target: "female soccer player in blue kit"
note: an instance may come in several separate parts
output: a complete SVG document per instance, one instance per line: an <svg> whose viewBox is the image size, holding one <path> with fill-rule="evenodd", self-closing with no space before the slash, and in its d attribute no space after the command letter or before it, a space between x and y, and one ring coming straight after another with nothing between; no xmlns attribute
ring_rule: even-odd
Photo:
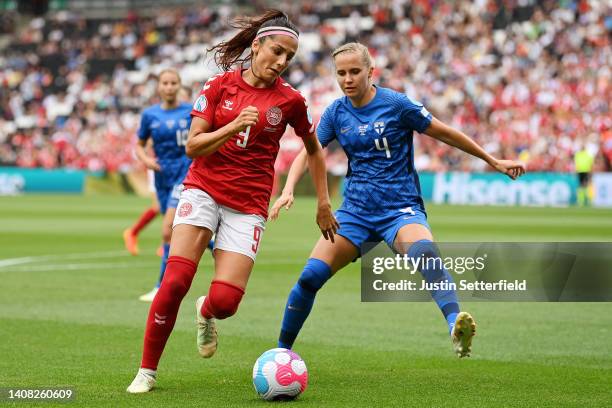
<svg viewBox="0 0 612 408"><path fill-rule="evenodd" d="M413 131L423 133L484 160L498 171L514 179L524 173L524 166L519 162L494 159L465 134L446 125L432 116L423 105L398 92L373 85L371 81L373 70L371 57L366 47L358 43L348 43L336 49L333 54L337 81L345 96L334 101L324 112L317 129L318 138L323 148L336 138L350 159L346 183L345 198L336 216L340 225L335 242L319 238L298 281L289 294L278 343L278 347L291 348L313 305L316 293L333 274L358 257L362 243L383 240L394 250L412 257L436 256L432 233L427 222L417 174L414 167ZM460 357L469 356L476 325L471 315L460 311L456 294L451 290L438 290L431 293L447 322L455 352ZM274 220L282 207L289 208L292 204L294 187L306 168L305 153L301 152L293 163L282 196L275 202L269 217ZM452 279L446 270L434 267L420 271L428 282Z"/></svg>
<svg viewBox="0 0 612 408"><path fill-rule="evenodd" d="M159 74L158 92L162 102L143 110L135 153L139 160L148 168L155 172L155 187L161 213L163 214L162 230L163 250L159 279L155 287L149 292L138 298L143 301L152 301L156 294L161 283L165 269L169 251L172 228L172 224L178 203L182 182L192 161L186 156L185 147L191 122L191 103L180 102L178 96L181 89L181 80L177 71L170 69L165 69ZM153 139L153 148L156 157L149 157L145 149L148 138Z"/></svg>

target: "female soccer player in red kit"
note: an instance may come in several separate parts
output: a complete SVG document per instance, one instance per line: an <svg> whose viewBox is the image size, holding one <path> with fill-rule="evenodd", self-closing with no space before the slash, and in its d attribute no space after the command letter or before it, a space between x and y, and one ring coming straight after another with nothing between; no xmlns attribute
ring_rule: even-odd
<svg viewBox="0 0 612 408"><path fill-rule="evenodd" d="M324 236L332 240L338 225L332 213L328 195L324 159L306 103L301 94L280 78L298 48L298 31L285 14L277 10L271 10L258 17L237 19L234 26L241 29L233 38L214 47L216 63L226 71L208 79L194 105L186 152L194 160L184 181L185 189L181 195L174 221L170 252L163 282L151 306L146 327L141 368L127 391L131 393L149 392L155 386L157 366L165 345L174 325L180 304L189 289L200 259L212 235L216 231L214 276L207 295L199 298L196 304L199 353L204 357L212 357L217 347L216 319L225 319L236 312L251 273L265 227L274 174L273 166L279 149L279 141L289 124L304 141L318 197L317 222ZM248 69L228 70L235 64L251 60ZM248 47L251 51L248 57L240 58Z"/></svg>

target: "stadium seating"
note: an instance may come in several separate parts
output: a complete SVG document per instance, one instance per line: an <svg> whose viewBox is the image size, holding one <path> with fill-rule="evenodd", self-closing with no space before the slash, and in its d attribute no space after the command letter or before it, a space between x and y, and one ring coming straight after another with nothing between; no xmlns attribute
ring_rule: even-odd
<svg viewBox="0 0 612 408"><path fill-rule="evenodd" d="M531 171L572 171L572 155L583 143L598 155L597 168L610 171L612 158L612 117L610 113L610 36L612 17L604 12L604 2L571 1L508 1L442 2L417 0L392 2L389 7L367 3L349 6L286 1L286 9L302 29L300 52L285 76L306 95L316 119L329 102L339 96L329 55L332 48L346 41L359 40L370 47L376 61L376 81L381 85L400 90L423 102L436 117L465 131L495 155L526 160ZM233 16L230 7L166 10L146 18L132 13L121 19L84 18L68 11L52 12L19 25L5 13L0 51L0 164L33 167L67 167L113 171L128 171L137 164L128 147L134 143L140 109L156 101L154 75L165 66L179 67L185 82L197 93L201 82L217 70L204 55L207 47L230 35L227 20ZM419 170L485 170L481 162L426 137L417 137L415 161ZM282 144L279 170L285 170L297 146L290 138ZM343 157L330 154L330 165L337 168Z"/></svg>

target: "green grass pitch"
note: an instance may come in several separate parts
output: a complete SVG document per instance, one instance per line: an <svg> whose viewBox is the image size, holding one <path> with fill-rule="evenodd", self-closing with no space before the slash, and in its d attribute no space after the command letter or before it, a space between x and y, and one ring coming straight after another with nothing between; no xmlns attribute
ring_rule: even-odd
<svg viewBox="0 0 612 408"><path fill-rule="evenodd" d="M212 262L207 253L182 308L158 370L158 388L146 395L128 395L125 391L139 365L145 321L149 305L138 301L138 296L151 288L157 278L159 259L153 254L159 241L159 218L141 234L141 256L131 257L123 249L121 230L132 224L149 201L133 197L25 196L0 198L0 387L76 387L76 400L62 406L159 407L265 407L267 403L258 398L251 383L252 364L263 351L275 347L286 296L293 285L318 235L314 220L314 199L299 197L293 209L276 222L268 224L257 263L238 314L218 324L220 339L218 352L210 361L199 358L195 343L194 302L209 286ZM612 407L612 303L475 303L461 305L473 314L479 326L472 358L459 360L452 352L444 321L434 303L360 303L359 264L353 264L335 276L318 295L314 309L294 348L305 360L310 373L309 389L288 407L372 406L423 407ZM437 240L452 241L612 241L612 210L561 208L452 207L428 205L429 219Z"/></svg>

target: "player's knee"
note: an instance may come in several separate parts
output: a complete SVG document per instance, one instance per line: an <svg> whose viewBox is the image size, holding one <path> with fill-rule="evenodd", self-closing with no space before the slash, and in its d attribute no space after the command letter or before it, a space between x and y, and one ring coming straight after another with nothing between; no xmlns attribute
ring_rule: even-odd
<svg viewBox="0 0 612 408"><path fill-rule="evenodd" d="M218 319L225 319L235 314L238 308L244 293L242 289L226 282L217 281L213 281L209 293L208 303L211 313Z"/></svg>
<svg viewBox="0 0 612 408"><path fill-rule="evenodd" d="M419 259L417 258L438 257L438 252L435 243L429 240L420 240L413 243L408 249L407 254L410 258Z"/></svg>
<svg viewBox="0 0 612 408"><path fill-rule="evenodd" d="M166 292L173 298L177 298L181 299L185 296L189 289L190 283L185 280L184 276L178 273L174 273L170 272L165 275L160 289Z"/></svg>
<svg viewBox="0 0 612 408"><path fill-rule="evenodd" d="M315 293L320 289L331 276L331 267L324 262L315 258L309 258L298 281L299 286L310 292Z"/></svg>
<svg viewBox="0 0 612 408"><path fill-rule="evenodd" d="M408 250L407 255L416 260L421 264L419 270L428 282L432 282L439 281L443 279L453 280L452 279L444 267L440 257L439 252L435 243L429 240L420 240L413 243Z"/></svg>
<svg viewBox="0 0 612 408"><path fill-rule="evenodd" d="M163 290L175 298L181 299L185 297L191 285L191 280L193 279L193 275L185 271L173 269L169 265L174 262L168 262L160 290Z"/></svg>
<svg viewBox="0 0 612 408"><path fill-rule="evenodd" d="M221 299L214 297L210 301L210 307L213 314L217 319L224 319L233 316L236 312L238 308L240 301L233 299Z"/></svg>

